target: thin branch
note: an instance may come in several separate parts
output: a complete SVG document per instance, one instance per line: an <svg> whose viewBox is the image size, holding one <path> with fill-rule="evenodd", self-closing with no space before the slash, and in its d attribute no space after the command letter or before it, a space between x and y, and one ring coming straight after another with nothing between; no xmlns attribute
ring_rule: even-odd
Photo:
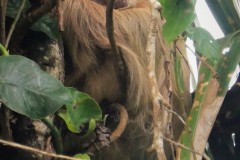
<svg viewBox="0 0 240 160"><path fill-rule="evenodd" d="M114 35L114 31L113 16L113 11L115 0L108 0L106 12L106 30L108 35L109 41L111 45L113 53L117 55L119 55L119 51L117 47Z"/></svg>
<svg viewBox="0 0 240 160"><path fill-rule="evenodd" d="M200 153L196 151L193 149L187 147L182 144L176 142L170 139L163 136L162 137L163 139L173 144L177 147L179 147L189 151L193 153L201 156L206 160L210 160L210 158L205 154Z"/></svg>
<svg viewBox="0 0 240 160"><path fill-rule="evenodd" d="M6 37L5 33L6 35L5 31L6 33L5 25L6 15L7 1L9 0L1 0L0 3L0 44L1 42L4 46L5 42L5 35Z"/></svg>
<svg viewBox="0 0 240 160"><path fill-rule="evenodd" d="M162 105L171 107L164 99L162 95L160 93L158 89L158 86L155 72L155 68L156 60L155 62L156 50L156 45L155 47L156 39L156 35L158 31L157 29L159 26L158 27L158 22L160 18L160 7L161 7L160 3L156 0L149 0L149 4L151 9L152 14L151 17L150 30L147 41L147 45L146 50L148 61L148 75L151 86L152 101L153 117L154 128L153 129L154 134L153 135L153 143L149 150L147 151L155 150L157 154L158 160L166 160L166 156L164 150L163 143L163 139L161 138L164 134L164 118Z"/></svg>
<svg viewBox="0 0 240 160"><path fill-rule="evenodd" d="M22 0L22 2L19 9L17 14L11 26L6 40L5 47L7 50L9 42L13 32L17 23L19 19L23 9L25 5L26 0Z"/></svg>
<svg viewBox="0 0 240 160"><path fill-rule="evenodd" d="M176 112L172 110L167 108L168 107L164 107L166 111L175 115L184 125L185 127L186 125L186 124L182 117Z"/></svg>
<svg viewBox="0 0 240 160"><path fill-rule="evenodd" d="M195 52L187 45L186 46L196 57L198 59L209 69L210 69L211 72L214 77L216 77L217 73L216 70L211 66L213 65L210 65L207 61L206 63L206 58L202 57L201 57Z"/></svg>
<svg viewBox="0 0 240 160"><path fill-rule="evenodd" d="M195 78L194 73L191 66L190 66L189 62L183 54L182 52L176 44L177 51L178 50L182 55L180 56L182 56L190 71L191 76L192 75L194 82L195 85L196 83L196 76ZM178 55L178 52L177 53Z"/></svg>
<svg viewBox="0 0 240 160"><path fill-rule="evenodd" d="M106 30L111 47L113 54L115 54L115 67L118 72L119 77L122 91L121 92L121 101L124 105L126 102L127 96L126 98L127 92L127 82L126 77L127 69L122 55L119 51L117 44L115 40L114 31L113 13L113 11L115 0L109 0L107 1L106 16Z"/></svg>
<svg viewBox="0 0 240 160"><path fill-rule="evenodd" d="M1 137L7 140L12 141L13 137L12 136L12 131L10 125L10 116L11 112L10 109L3 105L0 109L0 124L2 132L1 133Z"/></svg>
<svg viewBox="0 0 240 160"><path fill-rule="evenodd" d="M61 155L53 153L48 152L33 148L28 146L13 142L11 142L4 140L0 139L0 143L4 145L6 145L16 148L31 152L38 153L36 154L41 154L46 156L56 158L68 160L79 160L79 158L69 157L70 156Z"/></svg>

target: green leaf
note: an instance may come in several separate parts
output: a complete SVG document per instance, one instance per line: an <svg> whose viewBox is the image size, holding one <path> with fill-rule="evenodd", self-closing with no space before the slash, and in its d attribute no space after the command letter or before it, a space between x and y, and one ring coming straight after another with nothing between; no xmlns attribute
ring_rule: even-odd
<svg viewBox="0 0 240 160"><path fill-rule="evenodd" d="M68 88L69 91L72 97L72 102L66 105L67 111L61 111L59 112L59 116L62 117L67 125L68 129L75 133L79 133L81 131L80 130L79 126L84 123L89 122L91 119L96 120L101 120L102 116L102 112L101 109L95 100L88 95L84 93L80 92L73 88Z"/></svg>
<svg viewBox="0 0 240 160"><path fill-rule="evenodd" d="M52 15L51 13L47 13L42 17L35 23L33 25L31 28L32 30L39 31L44 33L49 37L54 40L58 39L58 38L60 34L57 28L57 18ZM7 16L12 17L10 18L15 18L16 16L22 1L20 0L8 0L7 9ZM23 10L23 13L25 13L30 9L31 5L29 1L27 0Z"/></svg>
<svg viewBox="0 0 240 160"><path fill-rule="evenodd" d="M52 114L58 110L62 106L70 102L71 98L65 87L56 78L45 72L41 70L39 66L33 61L22 56L16 55L12 55L8 56L0 56L0 98L5 105L16 112L27 116L33 119L40 119Z"/></svg>
<svg viewBox="0 0 240 160"><path fill-rule="evenodd" d="M57 21L56 17L55 17L49 13L45 15L36 22L31 28L32 29L36 31L39 31L44 33L49 37L54 40L58 39L59 35L60 35L58 30L57 27Z"/></svg>
<svg viewBox="0 0 240 160"><path fill-rule="evenodd" d="M163 26L163 34L166 39L169 43L172 41L180 34L184 31L185 31L188 26L192 23L195 18L194 10L195 2L191 1L170 0L169 0L160 0L163 10L163 16L165 17L166 21L166 22Z"/></svg>
<svg viewBox="0 0 240 160"><path fill-rule="evenodd" d="M221 48L219 44L212 36L209 32L202 28L190 28L188 29L187 30L187 36L195 42L195 48L197 52L198 53L202 56L204 56L208 58L213 64L216 64L219 60L221 58L221 54L219 53Z"/></svg>
<svg viewBox="0 0 240 160"><path fill-rule="evenodd" d="M89 133L91 133L95 130L96 126L96 121L93 119L92 118L89 122L88 130L86 134L81 137L82 138L89 137L87 136L91 134Z"/></svg>
<svg viewBox="0 0 240 160"><path fill-rule="evenodd" d="M73 157L78 158L82 160L90 160L90 157L86 154L77 154Z"/></svg>
<svg viewBox="0 0 240 160"><path fill-rule="evenodd" d="M7 10L6 14L8 17L15 18L22 2L22 0L8 0L7 6ZM24 6L23 13L27 13L26 12L31 6L30 2L27 0L25 5Z"/></svg>
<svg viewBox="0 0 240 160"><path fill-rule="evenodd" d="M79 126L74 125L72 120L71 119L70 115L69 114L66 110L59 110L58 114L65 122L67 126L67 127L71 132L78 133L80 132L80 130Z"/></svg>
<svg viewBox="0 0 240 160"><path fill-rule="evenodd" d="M219 61L217 70L218 76L219 85L220 85L218 92L218 95L225 95L225 94L228 89L229 84L231 77L235 70L237 65L240 61L240 52L239 48L240 44L240 30L237 31L227 37L221 51L224 52L225 50L225 52L222 59ZM227 52L226 50L227 48Z"/></svg>

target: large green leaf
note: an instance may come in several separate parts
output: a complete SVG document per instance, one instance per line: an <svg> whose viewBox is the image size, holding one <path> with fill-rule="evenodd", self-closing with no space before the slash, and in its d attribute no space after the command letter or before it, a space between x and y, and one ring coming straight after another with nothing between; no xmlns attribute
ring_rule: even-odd
<svg viewBox="0 0 240 160"><path fill-rule="evenodd" d="M89 122L91 119L96 120L101 120L102 116L102 112L101 109L95 100L88 95L84 93L80 92L73 88L70 88L68 89L72 96L72 102L66 105L67 111L61 111L59 112L59 116L62 117L67 125L68 129L72 131L73 132L78 133L81 131L80 130L79 126L84 123Z"/></svg>
<svg viewBox="0 0 240 160"><path fill-rule="evenodd" d="M54 77L47 73L41 70L39 66L33 61L22 56L14 55L9 56L0 56L0 98L5 105L11 109L19 113L27 116L33 119L39 119L47 116L57 111L61 106L70 102L71 98L68 92L61 82Z"/></svg>
<svg viewBox="0 0 240 160"><path fill-rule="evenodd" d="M195 48L197 52L198 53L202 56L204 56L210 60L213 64L216 64L220 58L221 56L220 51L221 47L219 44L212 36L209 32L202 28L198 28L200 27L196 28L191 28L187 29L187 36L195 42Z"/></svg>
<svg viewBox="0 0 240 160"><path fill-rule="evenodd" d="M166 22L163 27L163 34L167 41L170 42L180 34L184 31L186 30L186 29L192 22L195 18L194 10L195 2L196 1L191 1L187 0L183 1L184 0L158 0L161 2L163 10L163 16L165 17L166 21Z"/></svg>

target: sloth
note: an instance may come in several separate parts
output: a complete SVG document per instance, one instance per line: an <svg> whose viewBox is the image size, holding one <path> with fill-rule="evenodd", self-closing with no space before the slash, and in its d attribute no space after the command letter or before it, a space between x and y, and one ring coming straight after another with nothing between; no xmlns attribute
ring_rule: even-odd
<svg viewBox="0 0 240 160"><path fill-rule="evenodd" d="M149 83L147 65L148 67L146 48L147 40L150 29L151 14L146 1L142 0L136 1L117 0L115 4L115 8L121 8L130 6L134 4L135 6L120 10L113 9L114 14L113 18L114 26L114 34L117 46L125 64L126 68L125 76L127 84L127 91L122 90L122 83L119 77L119 73L115 66L115 55L112 51L106 31L106 10L106 1L102 0L65 0L62 5L63 15L63 23L64 27L63 36L67 49L66 78L65 82L67 86L72 86L82 91L87 93L91 96L99 103L107 102L107 104L122 103L121 98L122 94L126 97L125 106L129 117L125 131L121 137L111 144L111 146L101 150L96 159L122 159L126 160L135 159L150 159L153 154L147 153L147 149L150 147L152 138L151 127L152 129L152 108L151 87ZM161 27L161 22L159 19L158 31L156 39L156 75L158 79L159 90L161 91L165 77L164 65L165 60L163 54ZM103 110L109 107L103 106ZM100 158L102 153L104 157Z"/></svg>

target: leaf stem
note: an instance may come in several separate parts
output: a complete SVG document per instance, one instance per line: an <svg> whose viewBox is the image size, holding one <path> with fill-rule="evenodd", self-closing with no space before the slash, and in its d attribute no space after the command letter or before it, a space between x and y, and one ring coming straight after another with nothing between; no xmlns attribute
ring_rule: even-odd
<svg viewBox="0 0 240 160"><path fill-rule="evenodd" d="M0 42L0 51L3 56L8 56L10 54L8 52Z"/></svg>
<svg viewBox="0 0 240 160"><path fill-rule="evenodd" d="M9 43L13 32L17 23L19 19L21 14L26 2L26 0L22 0L22 2L19 9L17 14L11 26L6 40L5 47L6 48L8 48Z"/></svg>
<svg viewBox="0 0 240 160"><path fill-rule="evenodd" d="M59 131L56 127L49 119L50 118L44 118L40 120L50 129L54 139L54 148L55 148L57 153L63 153L63 144L61 135Z"/></svg>

